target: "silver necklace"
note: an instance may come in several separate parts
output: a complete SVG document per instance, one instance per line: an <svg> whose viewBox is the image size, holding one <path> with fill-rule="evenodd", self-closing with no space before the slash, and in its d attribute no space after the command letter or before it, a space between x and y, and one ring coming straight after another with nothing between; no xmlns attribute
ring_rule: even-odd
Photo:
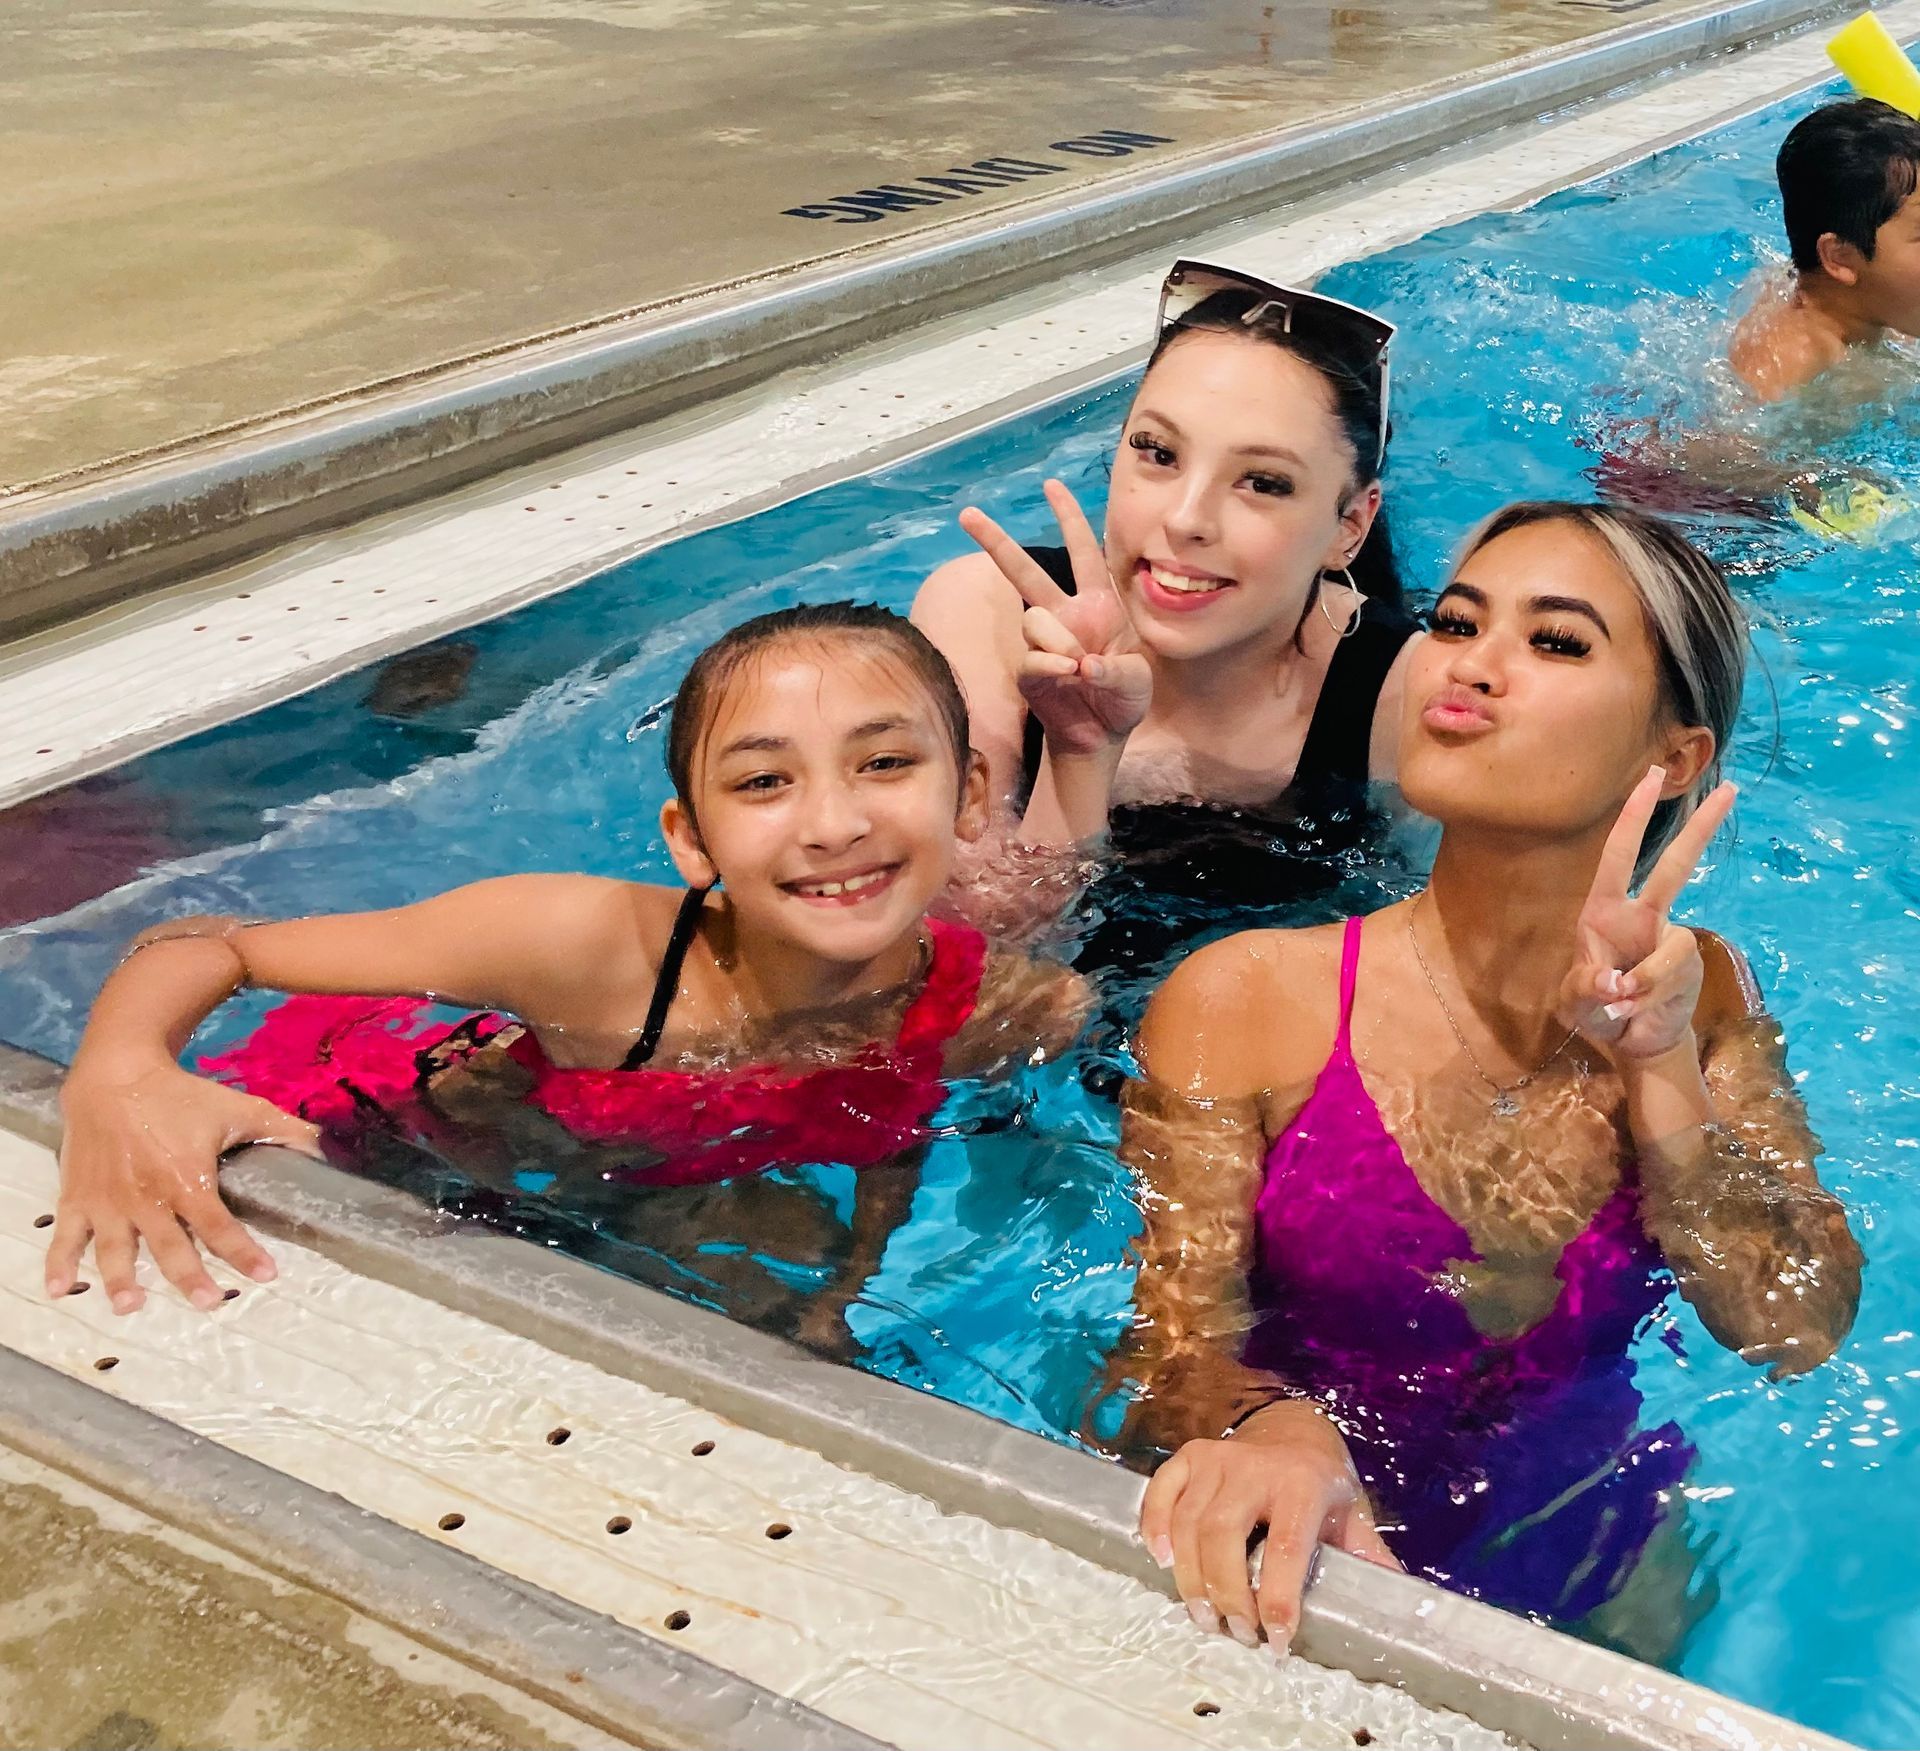
<svg viewBox="0 0 1920 1751"><path fill-rule="evenodd" d="M1502 1085L1483 1068L1449 1006L1420 948L1414 926L1419 904L1425 897L1424 890L1408 913L1407 935L1415 958L1449 1026L1473 1070L1493 1092L1490 1109L1494 1115L1505 1118L1515 1116L1521 1110L1516 1096L1558 1060L1576 1036L1578 1028L1571 1029L1556 1047L1532 1069L1512 1083Z"/></svg>

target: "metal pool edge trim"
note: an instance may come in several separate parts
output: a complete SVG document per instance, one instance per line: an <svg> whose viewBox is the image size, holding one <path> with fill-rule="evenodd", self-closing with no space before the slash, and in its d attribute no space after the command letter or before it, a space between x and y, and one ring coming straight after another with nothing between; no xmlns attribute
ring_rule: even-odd
<svg viewBox="0 0 1920 1751"><path fill-rule="evenodd" d="M683 1648L675 1648L181 1427L0 1346L0 1444L427 1645L579 1720L647 1747L695 1751L882 1751L882 1742L740 1677Z"/></svg>
<svg viewBox="0 0 1920 1751"><path fill-rule="evenodd" d="M1024 282L1106 262L1328 186L1604 93L1706 53L1736 47L1845 10L1836 0L1741 0L1607 32L1574 46L1544 50L1364 106L1332 121L1297 124L1099 185L1081 196L960 222L923 240L820 264L418 373L401 383L262 421L229 440L191 446L111 474L0 505L0 637L27 632L215 565L441 491L673 411L833 351L856 323L864 344L941 313L977 305Z"/></svg>
<svg viewBox="0 0 1920 1751"><path fill-rule="evenodd" d="M1171 1595L1171 1581L1150 1559L1134 1533L1144 1479L1115 1465L895 1383L824 1360L790 1344L528 1242L443 1216L410 1197L285 1150L253 1147L227 1161L223 1187L237 1211L268 1234L299 1242L355 1272L389 1283L927 1498L941 1507L1041 1537L1087 1560ZM1294 1648L1307 1659L1401 1688L1424 1705L1452 1710L1543 1751L1844 1751L1843 1743L1610 1651L1336 1551L1322 1550ZM46 1144L58 1137L60 1067L12 1047L0 1046L0 1124Z"/></svg>

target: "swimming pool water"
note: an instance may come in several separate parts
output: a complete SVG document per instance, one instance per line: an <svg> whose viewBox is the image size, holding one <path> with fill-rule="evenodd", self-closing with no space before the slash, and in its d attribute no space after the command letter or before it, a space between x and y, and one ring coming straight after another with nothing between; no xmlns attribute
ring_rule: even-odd
<svg viewBox="0 0 1920 1751"><path fill-rule="evenodd" d="M0 935L0 1036L55 1057L70 1055L87 999L128 933L191 910L265 914L391 904L488 873L559 868L673 879L653 833L664 791L661 712L690 653L731 623L768 607L851 594L903 607L930 567L966 547L953 515L975 501L1031 539L1047 534L1039 482L1056 473L1097 506L1123 388L1087 394L907 463L649 555L548 602L0 817L9 930ZM1700 527L1765 621L1733 768L1745 787L1734 825L1684 909L1745 947L1791 1040L1791 1061L1828 1150L1823 1172L1854 1209L1869 1261L1861 1320L1839 1361L1810 1379L1775 1388L1717 1348L1683 1305L1640 1345L1648 1424L1675 1416L1700 1449L1689 1520L1704 1616L1676 1663L1685 1676L1871 1746L1920 1743L1920 1608L1908 1572L1920 1535L1920 1492L1904 1489L1907 1422L1920 1413L1920 1288L1911 1172L1920 1135L1920 803L1901 778L1920 673L1920 590L1910 543L1838 548L1792 526L1721 517ZM1708 410L1700 364L1720 343L1728 303L1779 234L1770 159L1799 102L1512 215L1493 215L1331 274L1324 286L1400 321L1390 491L1405 573L1424 592L1471 521L1516 495L1579 496L1625 423L1656 416L1670 429ZM1042 1431L1071 1431L1103 1388L1103 1362L1126 1317L1133 1198L1111 1154L1112 1111L1070 1064L998 1094L960 1096L882 1267L848 1317L860 1363ZM644 1222L566 1232L530 1197L513 1218L608 1265L696 1298L789 1327L830 1270L853 1176L829 1167L647 1206ZM1770 421L1751 428L1770 445L1906 477L1920 449L1914 417L1892 401L1838 436ZM1368 902L1366 883L1348 881L1314 916ZM249 1020L238 1005L200 1043L234 1038Z"/></svg>

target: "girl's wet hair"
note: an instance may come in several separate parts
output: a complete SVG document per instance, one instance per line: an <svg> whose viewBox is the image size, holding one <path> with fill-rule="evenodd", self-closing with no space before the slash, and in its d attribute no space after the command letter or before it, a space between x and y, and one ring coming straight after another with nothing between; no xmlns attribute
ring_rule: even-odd
<svg viewBox="0 0 1920 1751"><path fill-rule="evenodd" d="M1165 329L1148 360L1148 373L1178 339L1195 332L1219 332L1251 338L1285 350L1312 368L1328 386L1336 419L1354 455L1354 475L1348 493L1360 492L1375 479L1373 459L1383 451L1380 371L1373 366L1358 371L1324 343L1287 332L1285 314L1276 308L1247 320L1249 313L1270 300L1253 288L1232 288L1215 292ZM1405 599L1383 503L1348 571L1361 594L1395 609L1403 608Z"/></svg>
<svg viewBox="0 0 1920 1751"><path fill-rule="evenodd" d="M1648 513L1613 505L1552 501L1522 501L1496 512L1469 539L1455 568L1498 537L1524 527L1555 522L1583 530L1606 546L1637 591L1657 657L1661 710L1677 725L1710 729L1715 741L1714 755L1685 796L1664 800L1656 807L1643 842L1636 874L1644 876L1693 810L1719 782L1741 703L1749 639L1748 619L1718 566L1669 521Z"/></svg>
<svg viewBox="0 0 1920 1751"><path fill-rule="evenodd" d="M930 697L948 737L959 783L963 783L972 759L968 710L952 670L943 654L906 618L877 605L839 601L797 606L762 615L734 627L697 655L678 688L670 712L667 759L670 778L680 802L697 824L692 778L694 763L723 696L745 665L784 643L854 642L902 666Z"/></svg>

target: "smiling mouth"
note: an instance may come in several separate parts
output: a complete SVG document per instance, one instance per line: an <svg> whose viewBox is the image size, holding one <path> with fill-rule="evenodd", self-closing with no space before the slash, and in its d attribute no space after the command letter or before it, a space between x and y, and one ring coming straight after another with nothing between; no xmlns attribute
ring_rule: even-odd
<svg viewBox="0 0 1920 1751"><path fill-rule="evenodd" d="M1177 572L1143 559L1139 565L1156 586L1170 593L1191 596L1213 594L1232 586L1233 580L1228 578L1191 575Z"/></svg>
<svg viewBox="0 0 1920 1751"><path fill-rule="evenodd" d="M894 864L859 871L843 876L795 881L780 884L784 891L809 902L842 905L856 904L875 896L891 883L901 866Z"/></svg>

